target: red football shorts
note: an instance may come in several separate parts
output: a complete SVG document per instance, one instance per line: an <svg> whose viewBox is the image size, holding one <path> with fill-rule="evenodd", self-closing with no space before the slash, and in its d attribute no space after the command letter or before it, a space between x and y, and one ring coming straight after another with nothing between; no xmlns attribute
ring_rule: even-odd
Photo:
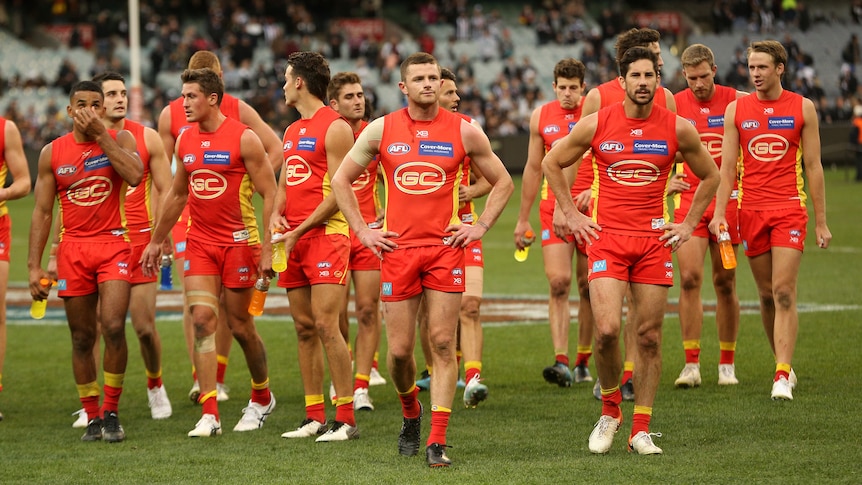
<svg viewBox="0 0 862 485"><path fill-rule="evenodd" d="M142 266L140 262L141 257L149 242L149 237L147 237L148 242L141 244L131 244L131 259L130 263L131 273L130 281L132 285L142 284L156 282L158 277L158 273L154 273L153 275L148 277L143 274L142 270Z"/></svg>
<svg viewBox="0 0 862 485"><path fill-rule="evenodd" d="M770 251L772 247L786 247L803 251L807 232L808 212L803 206L785 209L763 210L739 209L739 225L745 253L747 257L754 257Z"/></svg>
<svg viewBox="0 0 862 485"><path fill-rule="evenodd" d="M187 204L183 210L179 219L173 227L171 232L171 236L173 240L174 246L173 250L175 259L184 258L185 254L187 241L186 238L189 222L189 208Z"/></svg>
<svg viewBox="0 0 862 485"><path fill-rule="evenodd" d="M736 245L742 242L739 230L738 210L736 200L730 200L725 212L725 218L728 224L727 229L731 237L732 244ZM698 222L691 236L706 238L717 243L717 236L713 234L709 231L708 224L712 219L714 212L714 202L704 213L702 217ZM674 221L680 223L683 221L688 211L679 209L674 211Z"/></svg>
<svg viewBox="0 0 862 485"><path fill-rule="evenodd" d="M277 286L288 289L321 284L345 284L345 276L348 266L351 245L349 237L341 234L325 234L311 237L301 237L289 254L287 268L284 272L280 273Z"/></svg>
<svg viewBox="0 0 862 485"><path fill-rule="evenodd" d="M673 286L673 265L670 246L664 247L665 241L659 241L659 235L639 236L633 236L602 232L599 239L594 241L590 247L588 256L589 270L589 281L598 278L607 277L632 283L650 284L664 286Z"/></svg>
<svg viewBox="0 0 862 485"><path fill-rule="evenodd" d="M0 216L0 261L10 262L11 236L11 219L8 214Z"/></svg>
<svg viewBox="0 0 862 485"><path fill-rule="evenodd" d="M351 243L349 259L349 269L359 271L380 271L380 259L368 248L363 245L352 230L350 230L350 241Z"/></svg>
<svg viewBox="0 0 862 485"><path fill-rule="evenodd" d="M398 249L392 252L385 253L381 266L381 301L403 301L419 294L426 288L444 292L461 293L465 292L465 282L464 249L441 245L439 246L426 246Z"/></svg>
<svg viewBox="0 0 862 485"><path fill-rule="evenodd" d="M243 289L253 287L256 280L261 251L260 245L232 246L221 246L193 241L187 241L184 266L184 276L219 276L224 287L234 289Z"/></svg>
<svg viewBox="0 0 862 485"><path fill-rule="evenodd" d="M73 241L63 241L59 243L57 254L58 296L63 297L72 297L88 295L98 291L98 284L107 281L115 280L130 281L131 271L131 247L128 242L121 240L116 242L92 243Z"/></svg>
<svg viewBox="0 0 862 485"><path fill-rule="evenodd" d="M482 246L482 240L477 240L470 243L465 249L465 266L484 267L484 262Z"/></svg>
<svg viewBox="0 0 862 485"><path fill-rule="evenodd" d="M567 235L565 240L560 238L554 233L553 224L553 217L555 201L549 200L541 200L539 206L541 228L541 243L543 247L555 244L567 244L575 241L574 235Z"/></svg>

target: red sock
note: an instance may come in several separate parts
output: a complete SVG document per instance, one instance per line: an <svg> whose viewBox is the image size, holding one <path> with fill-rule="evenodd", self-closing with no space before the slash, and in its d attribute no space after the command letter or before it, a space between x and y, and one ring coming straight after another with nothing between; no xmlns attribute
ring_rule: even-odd
<svg viewBox="0 0 862 485"><path fill-rule="evenodd" d="M567 354L565 354L559 353L561 354L556 354L555 358L556 362L559 362L563 364L567 367L569 366L569 358Z"/></svg>
<svg viewBox="0 0 862 485"><path fill-rule="evenodd" d="M622 399L621 392L618 387L613 393L606 395L602 394L602 415L607 415L618 419L622 417L620 406Z"/></svg>
<svg viewBox="0 0 862 485"><path fill-rule="evenodd" d="M358 389L367 389L369 386L369 378L365 376L360 377L358 374L355 378L354 387L354 392Z"/></svg>
<svg viewBox="0 0 862 485"><path fill-rule="evenodd" d="M217 372L216 379L217 383L224 384L227 365L228 363L228 358L223 356L217 356L218 360L217 365Z"/></svg>
<svg viewBox="0 0 862 485"><path fill-rule="evenodd" d="M418 399L418 387L414 386L412 390L405 394L399 394L402 406L402 412L404 417L410 419L414 419L420 416L420 412L421 410Z"/></svg>
<svg viewBox="0 0 862 485"><path fill-rule="evenodd" d="M588 366L588 362L591 355L591 352L578 352L576 356L576 366L585 365L583 366Z"/></svg>
<svg viewBox="0 0 862 485"><path fill-rule="evenodd" d="M261 389L252 389L251 396L251 401L260 405L265 406L269 405L271 401L271 393L269 387Z"/></svg>
<svg viewBox="0 0 862 485"><path fill-rule="evenodd" d="M784 370L777 370L774 377L774 381L777 381L782 377L789 380L789 372L788 372Z"/></svg>
<svg viewBox="0 0 862 485"><path fill-rule="evenodd" d="M688 365L688 363L699 363L699 359L700 349L698 348L696 349L685 349L684 354L685 352L685 361Z"/></svg>
<svg viewBox="0 0 862 485"><path fill-rule="evenodd" d="M632 428L630 437L634 437L637 433L642 431L648 433L649 433L649 426L652 415L640 413L634 413L632 421Z"/></svg>
<svg viewBox="0 0 862 485"><path fill-rule="evenodd" d="M471 379L475 376L478 376L480 373L479 369L475 368L470 368L466 370L465 375L465 382L469 383Z"/></svg>
<svg viewBox="0 0 862 485"><path fill-rule="evenodd" d="M101 416L99 406L99 396L89 396L80 398L82 406L87 414L88 421L96 418Z"/></svg>
<svg viewBox="0 0 862 485"><path fill-rule="evenodd" d="M211 414L215 416L216 420L220 420L218 409L217 397L217 393L213 391L204 395L203 394L199 397L199 401L202 406L202 414Z"/></svg>
<svg viewBox="0 0 862 485"><path fill-rule="evenodd" d="M431 430L427 441L426 446L436 443L442 445L446 445L446 433L451 412L451 410L438 410L432 408L431 419Z"/></svg>
<svg viewBox="0 0 862 485"><path fill-rule="evenodd" d="M629 370L623 372L622 378L620 383L621 385L626 383L627 382L631 379L632 379L633 371Z"/></svg>
<svg viewBox="0 0 862 485"><path fill-rule="evenodd" d="M735 351L733 350L720 350L720 359L719 364L734 364Z"/></svg>
<svg viewBox="0 0 862 485"><path fill-rule="evenodd" d="M346 424L352 426L356 425L353 405L352 398L349 403L339 404L336 408L336 413L335 420Z"/></svg>
<svg viewBox="0 0 862 485"><path fill-rule="evenodd" d="M306 418L314 420L320 423L325 423L326 421L325 408L324 403L320 402L322 403L306 406Z"/></svg>
<svg viewBox="0 0 862 485"><path fill-rule="evenodd" d="M148 389L154 389L162 386L163 382L161 376L160 376L156 378L152 378L148 377L147 380L147 385Z"/></svg>
<svg viewBox="0 0 862 485"><path fill-rule="evenodd" d="M105 415L103 413L112 411L115 412L118 410L118 402L123 389L106 385L103 386L104 398L101 409L101 415Z"/></svg>

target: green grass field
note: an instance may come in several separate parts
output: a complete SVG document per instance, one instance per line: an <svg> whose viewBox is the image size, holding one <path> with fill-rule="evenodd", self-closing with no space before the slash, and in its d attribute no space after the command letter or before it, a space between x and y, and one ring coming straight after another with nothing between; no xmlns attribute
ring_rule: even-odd
<svg viewBox="0 0 862 485"><path fill-rule="evenodd" d="M678 318L667 316L664 334L664 369L651 428L664 434L656 442L666 453L658 457L638 457L624 451L633 405L622 404L626 420L608 456L593 456L587 449L587 438L601 410L586 384L563 390L542 381L541 370L553 357L546 323L501 323L486 327L483 376L490 389L489 399L474 410L462 409L458 392L449 430L449 455L456 463L450 470L428 470L423 457L405 458L396 453L401 409L391 385L370 388L376 411L357 415L361 438L355 442L326 444L282 439L279 434L296 426L304 416L293 326L288 320L260 319L258 326L268 350L272 387L279 405L260 431L231 433L248 397L249 378L240 349L234 345L227 383L232 387L231 400L219 406L225 434L217 439L191 440L185 435L199 417L199 409L185 398L191 380L179 321L160 321L165 382L174 407L174 416L164 421L151 421L146 403L144 370L129 327L130 358L120 414L128 439L119 444L79 442L82 431L70 428L78 403L71 371L69 333L65 326L10 320L0 408L6 417L0 426L0 483L375 483L806 483L862 483L857 466L862 456L858 404L862 398L859 376L862 372L860 289L862 285L862 231L858 222L859 190L840 170L827 172L828 218L835 239L829 251L816 250L810 233L799 282L800 332L794 363L800 380L793 402L774 402L769 399L774 364L756 312L742 315L737 357L738 387L720 388L715 384L718 349L713 315L705 317L702 359L703 386L690 391L672 388L683 361ZM518 204L518 192L485 241L487 295L546 295L540 251L536 250L523 265L512 260L512 232ZM14 226L11 282L20 287L26 279L26 246L32 198L10 203ZM743 256L738 273L740 299L756 301L753 281ZM427 436L430 421L427 413L422 436ZM571 342L576 342L577 326L572 325ZM715 300L705 287L704 300ZM427 408L428 395L420 395Z"/></svg>

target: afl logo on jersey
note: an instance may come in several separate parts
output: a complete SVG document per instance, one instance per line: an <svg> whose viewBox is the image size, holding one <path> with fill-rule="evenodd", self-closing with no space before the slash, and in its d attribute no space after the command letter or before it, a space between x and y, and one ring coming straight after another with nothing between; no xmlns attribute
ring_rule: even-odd
<svg viewBox="0 0 862 485"><path fill-rule="evenodd" d="M395 186L401 191L407 194L414 195L419 195L433 193L442 187L446 182L446 175L442 168L433 164L425 162L410 162L398 167L393 174L394 182Z"/></svg>
<svg viewBox="0 0 862 485"><path fill-rule="evenodd" d="M543 128L543 134L548 135L555 134L560 132L560 130L559 126L555 125L549 125Z"/></svg>
<svg viewBox="0 0 862 485"><path fill-rule="evenodd" d="M399 142L395 143L389 145L386 150L388 154L393 155L403 155L408 153L412 150L409 144Z"/></svg>
<svg viewBox="0 0 862 485"><path fill-rule="evenodd" d="M74 175L77 171L77 167L73 165L64 165L57 168L56 173L59 176L69 176Z"/></svg>
<svg viewBox="0 0 862 485"><path fill-rule="evenodd" d="M771 133L768 133L756 136L749 141L748 146L748 151L753 158L761 162L772 162L777 161L783 158L789 149L789 143L785 138Z"/></svg>
<svg viewBox="0 0 862 485"><path fill-rule="evenodd" d="M291 149L293 145L293 141L289 140L285 142L283 146L283 151L287 151Z"/></svg>
<svg viewBox="0 0 862 485"><path fill-rule="evenodd" d="M754 130L758 128L759 128L760 124L758 121L754 120L743 120L740 125L743 130Z"/></svg>
<svg viewBox="0 0 862 485"><path fill-rule="evenodd" d="M655 165L646 161L638 160L624 160L613 164L608 167L607 172L608 176L614 181L625 186L644 186L657 181L661 173L660 169Z"/></svg>
<svg viewBox="0 0 862 485"><path fill-rule="evenodd" d="M618 153L624 151L624 146L622 143L615 141L607 141L600 144L599 150L604 153Z"/></svg>
<svg viewBox="0 0 862 485"><path fill-rule="evenodd" d="M189 165L195 162L196 158L194 154L187 154L183 156L182 163L185 165Z"/></svg>
<svg viewBox="0 0 862 485"><path fill-rule="evenodd" d="M297 186L308 180L312 175L312 169L302 157L294 155L287 158L285 162L285 182L287 186Z"/></svg>
<svg viewBox="0 0 862 485"><path fill-rule="evenodd" d="M191 192L197 198L203 200L209 200L217 198L223 194L227 188L227 181L224 176L214 171L206 169L203 169L194 171L189 178L189 184Z"/></svg>
<svg viewBox="0 0 862 485"><path fill-rule="evenodd" d="M84 207L89 207L98 205L105 201L112 194L113 183L109 178L102 176L93 176L78 181L69 186L66 192L66 198L73 204Z"/></svg>

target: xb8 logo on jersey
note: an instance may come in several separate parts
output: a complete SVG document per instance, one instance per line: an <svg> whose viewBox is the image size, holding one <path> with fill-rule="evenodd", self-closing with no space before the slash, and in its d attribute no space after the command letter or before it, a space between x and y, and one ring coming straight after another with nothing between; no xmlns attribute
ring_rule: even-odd
<svg viewBox="0 0 862 485"><path fill-rule="evenodd" d="M649 162L641 160L623 160L607 167L607 175L615 182L627 186L644 186L657 181L661 173L660 169L655 165Z"/></svg>
<svg viewBox="0 0 862 485"><path fill-rule="evenodd" d="M394 171L393 175L395 186L401 191L407 194L418 195L433 193L442 187L446 182L446 174L442 168L436 165L426 162L410 162L400 166Z"/></svg>
<svg viewBox="0 0 862 485"><path fill-rule="evenodd" d="M756 136L749 141L748 146L748 151L754 159L763 162L773 162L782 159L789 149L789 143L784 137L770 133L760 135Z"/></svg>
<svg viewBox="0 0 862 485"><path fill-rule="evenodd" d="M225 192L227 188L227 181L224 176L212 170L203 169L193 172L189 178L189 184L191 192L199 199L208 200L217 198Z"/></svg>
<svg viewBox="0 0 862 485"><path fill-rule="evenodd" d="M66 192L66 198L73 204L84 207L88 207L98 205L105 201L111 195L113 184L111 180L102 176L94 176L80 180L69 186Z"/></svg>
<svg viewBox="0 0 862 485"><path fill-rule="evenodd" d="M288 157L285 161L285 183L289 186L297 186L308 180L312 175L312 170L308 163L301 157L296 155Z"/></svg>

